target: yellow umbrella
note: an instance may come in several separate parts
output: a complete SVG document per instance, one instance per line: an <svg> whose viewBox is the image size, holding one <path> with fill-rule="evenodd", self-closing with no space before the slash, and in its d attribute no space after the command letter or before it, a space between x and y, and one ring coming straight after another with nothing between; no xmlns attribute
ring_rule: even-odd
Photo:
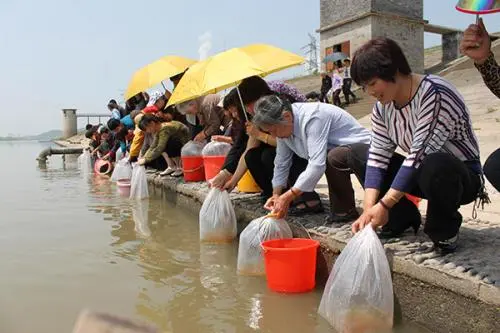
<svg viewBox="0 0 500 333"><path fill-rule="evenodd" d="M244 79L255 75L264 76L302 63L306 60L300 56L270 45L260 44L253 44L244 47L231 49L218 54L207 59L199 62L190 67L177 86L169 100L168 105L178 104L207 94L214 93L239 84Z"/></svg>
<svg viewBox="0 0 500 333"><path fill-rule="evenodd" d="M197 62L194 60L177 56L166 56L138 70L133 76L129 84L124 98L127 100L139 93L148 89L158 84L164 80L183 72L190 66Z"/></svg>

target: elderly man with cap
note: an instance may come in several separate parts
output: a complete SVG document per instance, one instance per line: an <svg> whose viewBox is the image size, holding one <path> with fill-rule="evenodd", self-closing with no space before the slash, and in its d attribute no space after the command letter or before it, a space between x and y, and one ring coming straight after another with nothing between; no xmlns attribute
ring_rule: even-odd
<svg viewBox="0 0 500 333"><path fill-rule="evenodd" d="M196 125L190 120L190 125L194 125L192 128L193 140L199 142L210 139L213 135L218 135L222 133L221 128L226 128L230 124L231 120L224 112L223 108L219 106L220 96L216 94L208 94L210 95L203 96L177 105L177 109L181 114L186 115L195 116Z"/></svg>

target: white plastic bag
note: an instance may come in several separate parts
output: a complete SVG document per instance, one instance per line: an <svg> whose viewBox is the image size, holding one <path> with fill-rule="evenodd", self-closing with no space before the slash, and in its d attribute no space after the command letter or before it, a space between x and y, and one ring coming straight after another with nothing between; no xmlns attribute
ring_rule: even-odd
<svg viewBox="0 0 500 333"><path fill-rule="evenodd" d="M202 155L202 151L205 144L204 143L200 143L193 141L189 141L182 147L181 152L181 156L200 156Z"/></svg>
<svg viewBox="0 0 500 333"><path fill-rule="evenodd" d="M141 200L149 197L148 185L145 167L135 164L133 168L131 182L130 199L136 199Z"/></svg>
<svg viewBox="0 0 500 333"><path fill-rule="evenodd" d="M148 212L149 208L149 201L137 201L132 204L132 214L133 220L135 224L135 230L137 234L141 237L147 238L151 236L151 231L148 224L149 220L148 216L149 216Z"/></svg>
<svg viewBox="0 0 500 333"><path fill-rule="evenodd" d="M372 227L369 225L351 239L336 261L325 288L321 301L318 312L323 317L340 333L390 332L393 324L393 310L394 306L392 281L389 264L383 247Z"/></svg>
<svg viewBox="0 0 500 333"><path fill-rule="evenodd" d="M92 157L89 150L88 149L84 149L83 153L78 157L78 163L79 167L82 172L82 173L87 175L93 173Z"/></svg>
<svg viewBox="0 0 500 333"><path fill-rule="evenodd" d="M229 143L212 141L205 146L202 151L202 156L225 156L228 154L231 149L231 145Z"/></svg>
<svg viewBox="0 0 500 333"><path fill-rule="evenodd" d="M200 240L206 242L218 242L216 243L230 242L237 236L237 224L236 215L231 201L228 192L213 188L209 193L202 205L199 215L200 231Z"/></svg>
<svg viewBox="0 0 500 333"><path fill-rule="evenodd" d="M285 220L268 216L264 216L253 220L243 231L240 236L238 255L237 272L242 275L265 275L265 269L264 260L261 243L268 240L278 239L293 238L292 232L288 224Z"/></svg>
<svg viewBox="0 0 500 333"><path fill-rule="evenodd" d="M122 180L130 180L132 176L132 168L128 160L124 159L120 159L115 165L115 167L111 177L111 180L117 182L115 181Z"/></svg>
<svg viewBox="0 0 500 333"><path fill-rule="evenodd" d="M125 154L121 151L123 150L119 149L118 150L116 153L115 158L115 162L118 162L122 160L125 156Z"/></svg>

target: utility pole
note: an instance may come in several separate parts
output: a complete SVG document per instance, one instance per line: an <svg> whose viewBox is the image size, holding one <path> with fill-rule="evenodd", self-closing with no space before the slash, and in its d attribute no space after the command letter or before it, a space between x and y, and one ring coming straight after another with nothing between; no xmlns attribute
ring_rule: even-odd
<svg viewBox="0 0 500 333"><path fill-rule="evenodd" d="M309 39L309 43L301 48L304 52L306 56L306 60L305 67L307 73L310 74L317 74L319 71L318 55L318 51L319 47L317 43L317 39L313 34L309 33L308 32Z"/></svg>

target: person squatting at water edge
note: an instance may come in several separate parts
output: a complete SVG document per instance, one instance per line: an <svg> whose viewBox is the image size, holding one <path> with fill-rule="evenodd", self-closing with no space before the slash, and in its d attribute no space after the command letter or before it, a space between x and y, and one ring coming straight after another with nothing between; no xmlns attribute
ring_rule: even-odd
<svg viewBox="0 0 500 333"><path fill-rule="evenodd" d="M469 112L463 98L453 85L440 76L413 74L403 51L396 42L387 38L376 38L361 46L354 54L351 70L353 80L378 101L374 105L371 119L373 133L370 146L355 144L350 146L346 157L348 169L353 171L364 187L365 191L363 213L352 226L352 232L358 232L370 223L375 228L382 227L381 237L397 236L411 226L417 232L422 219L417 208L404 194L410 194L428 200L426 221L424 231L434 243L435 250L443 254L453 252L457 247L462 217L458 210L460 206L470 203L478 199L483 202L487 200L485 192L477 139L473 129ZM395 152L398 147L407 153L405 157Z"/></svg>
<svg viewBox="0 0 500 333"><path fill-rule="evenodd" d="M473 24L466 29L460 46L462 53L466 55L473 60L476 67L481 74L486 85L494 95L500 98L500 67L496 61L493 53L491 49L491 39L485 27L482 19L480 19L477 25ZM484 172L486 177L496 190L500 192L500 149L496 149L487 159L484 165Z"/></svg>
<svg viewBox="0 0 500 333"><path fill-rule="evenodd" d="M216 94L210 94L196 99L181 103L177 105L177 109L181 114L186 115L187 118L191 126L192 139L197 142L210 141L212 136L223 134L228 127L231 120L224 112L223 108L218 105L220 101L220 96ZM221 131L221 127L225 129Z"/></svg>
<svg viewBox="0 0 500 333"><path fill-rule="evenodd" d="M238 114L232 125L242 128L225 160L223 167L217 176L210 181L211 186L232 191L248 169L261 191L261 199L264 204L272 194L272 182L276 149L276 138L272 135L261 130L247 119L251 120L254 113L255 102L262 96L277 95L291 102L303 102L307 99L293 87L281 81L271 81L267 82L258 76L253 76L243 80L238 87L246 112L242 107L236 90L226 96L224 104L231 110L236 109ZM320 213L324 211L318 194L314 191L304 193L293 202L288 213L295 216L299 216L310 213ZM292 185L307 166L307 161L294 153L291 171L288 180Z"/></svg>
<svg viewBox="0 0 500 333"><path fill-rule="evenodd" d="M161 175L171 175L174 177L180 177L183 173L180 157L182 148L189 140L190 135L188 127L180 122L176 121L162 122L162 119L152 114L145 114L139 122L139 128L144 132L154 136L153 142L145 153L143 157L138 160L138 164L148 166L158 170L165 170Z"/></svg>
<svg viewBox="0 0 500 333"><path fill-rule="evenodd" d="M255 125L277 138L277 148L272 181L273 195L265 204L265 208L270 210L280 218L286 215L290 204L303 193L313 191L321 177L325 174L328 182L331 214L327 222L332 223L346 222L355 219L359 216L355 208L354 193L350 177L351 172L348 168L347 159L350 145L359 145L367 148L370 142L370 132L359 124L354 117L339 107L324 103L291 103L276 96L266 96L259 99L255 105L255 115L252 120ZM291 172L293 153L307 161L307 166L286 192L288 175Z"/></svg>

